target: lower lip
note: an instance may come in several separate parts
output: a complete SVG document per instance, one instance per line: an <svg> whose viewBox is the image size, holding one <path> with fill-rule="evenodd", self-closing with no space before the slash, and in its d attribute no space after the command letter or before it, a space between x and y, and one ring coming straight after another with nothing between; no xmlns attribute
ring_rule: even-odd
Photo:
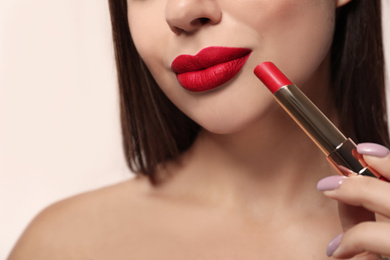
<svg viewBox="0 0 390 260"><path fill-rule="evenodd" d="M213 66L203 70L187 72L176 75L179 82L184 88L190 91L195 92L203 92L211 90L216 88L226 83L232 79L241 69L248 59L250 54L247 54L246 56Z"/></svg>

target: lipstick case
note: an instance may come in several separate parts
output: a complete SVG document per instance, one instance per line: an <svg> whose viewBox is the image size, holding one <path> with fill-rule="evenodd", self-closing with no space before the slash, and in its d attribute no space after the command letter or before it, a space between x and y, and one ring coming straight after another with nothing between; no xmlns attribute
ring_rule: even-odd
<svg viewBox="0 0 390 260"><path fill-rule="evenodd" d="M354 175L359 175L375 177L383 180L388 181L364 161L363 156L358 153L356 145L350 138L346 138L338 129L312 102L299 88L295 85L271 62L262 62L254 70L255 75L261 80L274 95L276 100L316 144L325 154L328 160L340 174L347 176Z"/></svg>
<svg viewBox="0 0 390 260"><path fill-rule="evenodd" d="M356 145L350 138L346 138L328 118L324 115L296 85L292 84L281 87L274 94L274 95L279 104L285 109L296 122L317 145L326 155L328 160L340 174L347 176L356 174L361 175L374 177L386 180L363 160L363 156L358 153L357 154Z"/></svg>

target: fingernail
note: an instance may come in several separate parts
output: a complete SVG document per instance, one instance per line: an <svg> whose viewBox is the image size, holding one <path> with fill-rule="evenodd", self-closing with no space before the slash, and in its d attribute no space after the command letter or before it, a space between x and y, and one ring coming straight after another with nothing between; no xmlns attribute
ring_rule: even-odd
<svg viewBox="0 0 390 260"><path fill-rule="evenodd" d="M333 175L335 176L329 176L322 179L317 183L317 189L320 191L333 190L339 188L340 186L346 178L345 176Z"/></svg>
<svg viewBox="0 0 390 260"><path fill-rule="evenodd" d="M369 155L379 157L386 157L389 153L389 149L381 145L373 143L361 143L357 145L357 152L360 154L365 155Z"/></svg>
<svg viewBox="0 0 390 260"><path fill-rule="evenodd" d="M327 248L326 253L328 257L332 256L333 254L339 246L340 243L343 236L343 233L341 233L331 240Z"/></svg>

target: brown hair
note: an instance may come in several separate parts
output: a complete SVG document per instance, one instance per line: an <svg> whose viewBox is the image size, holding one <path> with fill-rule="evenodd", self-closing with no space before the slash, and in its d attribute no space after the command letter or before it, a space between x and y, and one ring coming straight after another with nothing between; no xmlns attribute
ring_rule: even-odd
<svg viewBox="0 0 390 260"><path fill-rule="evenodd" d="M153 172L158 163L174 159L182 152L191 146L201 128L175 107L159 88L138 54L132 41L128 25L127 0L109 0L114 44L117 66L120 95L120 101L123 142L127 162L131 170L150 176L153 182ZM341 127L344 132L358 142L374 142L388 146L389 142L386 108L384 76L384 65L382 45L381 12L380 0L355 0L339 9L332 52L332 77L334 98L340 114Z"/></svg>
<svg viewBox="0 0 390 260"><path fill-rule="evenodd" d="M386 104L384 66L384 60L382 40L381 9L381 0L354 0L339 10L334 39L332 53L332 69L333 91L336 104L339 110L342 127L343 132L358 142L373 142L389 146L389 139Z"/></svg>
<svg viewBox="0 0 390 260"><path fill-rule="evenodd" d="M112 28L118 75L118 79L120 92L120 102L123 143L125 154L128 165L132 171L148 175L153 179L153 173L155 168L158 163L170 160L175 158L192 144L199 131L200 127L180 111L165 95L158 86L138 54L132 41L128 25L127 12L127 4L126 0L109 0L109 5L111 14Z"/></svg>

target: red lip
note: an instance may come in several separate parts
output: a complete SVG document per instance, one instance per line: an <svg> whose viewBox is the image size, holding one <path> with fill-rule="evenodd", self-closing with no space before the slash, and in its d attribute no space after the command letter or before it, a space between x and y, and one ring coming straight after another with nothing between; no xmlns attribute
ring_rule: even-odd
<svg viewBox="0 0 390 260"><path fill-rule="evenodd" d="M196 56L189 55L180 55L172 62L171 67L176 74L178 80L182 87L193 92L201 92L210 90L222 85L230 80L238 73L245 63L251 53L251 49L243 48L219 47L209 47L201 50Z"/></svg>

